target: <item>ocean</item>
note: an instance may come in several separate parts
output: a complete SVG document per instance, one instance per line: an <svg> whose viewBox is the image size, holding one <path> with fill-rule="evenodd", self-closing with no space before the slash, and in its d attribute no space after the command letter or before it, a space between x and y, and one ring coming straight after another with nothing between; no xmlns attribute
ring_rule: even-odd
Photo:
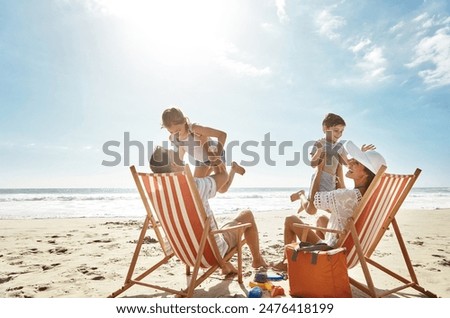
<svg viewBox="0 0 450 318"><path fill-rule="evenodd" d="M137 218L145 216L145 210L136 189L80 188L55 188L53 189L0 189L0 219L70 218L82 217L84 218L97 217ZM290 210L295 213L299 202L290 202L289 195L299 188L231 188L227 193L221 194L210 200L210 204L215 214L233 213L245 209L250 209L255 213L266 211L283 211ZM442 187L438 188L413 188L403 204L402 209L414 209L433 210L450 208L450 187Z"/></svg>

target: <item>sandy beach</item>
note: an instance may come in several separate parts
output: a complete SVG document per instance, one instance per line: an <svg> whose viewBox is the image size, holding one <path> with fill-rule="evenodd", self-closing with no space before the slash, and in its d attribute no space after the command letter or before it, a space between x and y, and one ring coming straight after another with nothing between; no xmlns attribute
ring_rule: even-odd
<svg viewBox="0 0 450 318"><path fill-rule="evenodd" d="M0 298L39 298L64 297L103 298L122 286L140 230L142 222L134 219L77 218L73 219L46 219L0 220ZM444 298L450 297L450 235L447 228L450 223L450 210L400 210L397 218L419 281L423 287ZM249 290L249 282L253 279L255 271L251 266L249 249L244 247L244 285L239 285L235 279L225 278L218 271L197 288L194 297L212 297L246 297ZM263 254L267 261L278 261L283 254L283 218L293 212L260 212L255 215L259 229ZM408 276L393 231L388 231L375 252L373 257L386 266ZM185 268L179 261L172 259L155 274L156 282L168 282L172 287L183 289L186 283ZM158 243L153 243L154 233L150 230L146 233L151 237L141 250L141 262L138 266L139 271L154 264L162 254ZM134 286L119 297L173 297L173 295L147 288ZM382 289L390 286L391 281L383 275L378 275L374 272L375 285ZM413 289L407 289L394 294L390 297L423 297ZM284 288L286 297L290 297L288 280L274 283ZM351 277L362 278L362 273L358 266L349 271ZM361 292L352 287L353 297L367 297ZM232 215L218 216L219 225L232 217Z"/></svg>

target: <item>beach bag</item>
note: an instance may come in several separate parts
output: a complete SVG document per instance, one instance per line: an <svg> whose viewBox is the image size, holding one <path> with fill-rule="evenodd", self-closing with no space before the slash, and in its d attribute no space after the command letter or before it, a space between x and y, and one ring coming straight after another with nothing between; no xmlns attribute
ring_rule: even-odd
<svg viewBox="0 0 450 318"><path fill-rule="evenodd" d="M288 266L289 292L292 297L321 298L348 298L352 297L347 267L346 254L346 249L343 247L334 249L324 244L317 244L293 243L285 246L285 250Z"/></svg>

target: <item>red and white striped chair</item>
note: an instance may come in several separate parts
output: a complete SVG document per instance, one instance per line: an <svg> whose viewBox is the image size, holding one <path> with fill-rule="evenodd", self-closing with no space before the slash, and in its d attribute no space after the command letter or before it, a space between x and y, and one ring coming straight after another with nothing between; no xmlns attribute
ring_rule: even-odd
<svg viewBox="0 0 450 318"><path fill-rule="evenodd" d="M244 231L250 224L244 224L217 230L210 230L210 220L207 216L189 167L186 165L183 172L154 174L137 172L134 166L129 167L147 213L123 287L113 293L108 297L115 297L136 284L172 293L182 297L192 297L196 287L218 269L220 265L229 261L237 252L238 274L238 281L242 284L242 245L246 242L242 237ZM191 275L187 288L183 290L176 290L172 288L153 284L143 280L174 256L186 265L186 275ZM149 226L152 227L164 253L163 259L141 274L133 277L140 251ZM239 244L222 258L213 235L233 230L239 238ZM198 276L200 268L206 269L204 273ZM193 266L192 274L190 270Z"/></svg>
<svg viewBox="0 0 450 318"><path fill-rule="evenodd" d="M387 167L383 166L378 172L349 221L346 229L339 233L340 237L336 247L345 247L347 255L347 265L349 270L360 263L366 281L366 285L350 277L350 283L372 297L383 297L404 289L411 287L430 297L437 297L436 295L420 286L409 256L397 222L395 218L396 214L422 171L417 168L414 174L405 175L385 173ZM396 273L375 261L371 257L381 239L391 225L395 234L410 277L406 278ZM368 266L369 264L401 282L400 286L391 289L378 292L374 285L371 273ZM306 225L296 225L297 227L326 231L327 229L319 228ZM306 230L303 237L306 237Z"/></svg>

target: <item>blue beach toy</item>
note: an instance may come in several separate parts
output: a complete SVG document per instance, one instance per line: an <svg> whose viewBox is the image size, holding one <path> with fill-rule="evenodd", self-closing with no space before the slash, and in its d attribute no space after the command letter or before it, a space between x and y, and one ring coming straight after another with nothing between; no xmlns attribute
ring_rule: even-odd
<svg viewBox="0 0 450 318"><path fill-rule="evenodd" d="M256 286L251 289L248 294L248 298L261 298L263 293L262 289L260 287Z"/></svg>

